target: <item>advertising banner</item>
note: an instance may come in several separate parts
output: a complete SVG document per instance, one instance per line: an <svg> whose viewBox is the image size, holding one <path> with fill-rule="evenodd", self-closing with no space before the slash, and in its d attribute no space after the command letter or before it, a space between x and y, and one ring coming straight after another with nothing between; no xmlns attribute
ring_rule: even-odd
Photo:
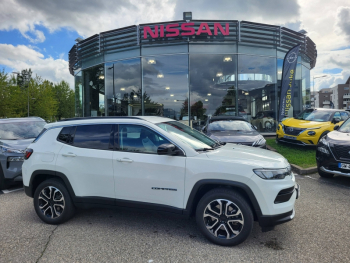
<svg viewBox="0 0 350 263"><path fill-rule="evenodd" d="M279 115L278 122L288 115L288 111L292 106L293 95L295 83L295 79L297 60L300 48L300 44L294 47L287 52L284 59L282 72L281 91Z"/></svg>

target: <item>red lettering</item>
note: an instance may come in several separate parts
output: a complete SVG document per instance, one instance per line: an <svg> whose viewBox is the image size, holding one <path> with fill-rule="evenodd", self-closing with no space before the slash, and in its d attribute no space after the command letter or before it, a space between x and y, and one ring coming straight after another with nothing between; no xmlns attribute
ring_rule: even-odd
<svg viewBox="0 0 350 263"><path fill-rule="evenodd" d="M153 32L151 28L147 26L144 26L144 39L147 39L147 34L148 32L152 39L153 38L158 38L158 27L156 24L154 27L155 32Z"/></svg>
<svg viewBox="0 0 350 263"><path fill-rule="evenodd" d="M223 35L229 35L229 23L226 23L225 31L222 26L222 25L218 23L214 23L214 35L218 35L218 28Z"/></svg>
<svg viewBox="0 0 350 263"><path fill-rule="evenodd" d="M178 24L170 24L166 26L166 31L170 33L166 34L166 37L174 37L179 36L180 32L179 34L179 29L173 27L177 27L180 25Z"/></svg>
<svg viewBox="0 0 350 263"><path fill-rule="evenodd" d="M197 32L197 35L199 35L203 33L207 33L208 35L212 35L212 33L207 23L201 23ZM202 28L206 27L205 28L205 29Z"/></svg>
<svg viewBox="0 0 350 263"><path fill-rule="evenodd" d="M183 36L187 36L194 35L195 33L195 29L191 27L186 27L189 26L194 26L194 23L184 23L180 25L182 26L181 27L182 31L190 31L188 32L182 32L181 35Z"/></svg>
<svg viewBox="0 0 350 263"><path fill-rule="evenodd" d="M164 25L160 25L160 37L164 37Z"/></svg>

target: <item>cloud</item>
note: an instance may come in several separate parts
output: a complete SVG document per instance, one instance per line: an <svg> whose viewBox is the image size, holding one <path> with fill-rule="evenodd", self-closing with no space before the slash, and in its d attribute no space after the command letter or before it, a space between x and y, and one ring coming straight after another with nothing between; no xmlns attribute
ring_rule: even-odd
<svg viewBox="0 0 350 263"><path fill-rule="evenodd" d="M341 33L345 34L348 40L350 41L350 7L346 7L342 6L337 9L336 21L336 25L341 31Z"/></svg>
<svg viewBox="0 0 350 263"><path fill-rule="evenodd" d="M31 42L38 43L45 40L44 32L34 29L38 25L46 27L52 32L61 28L65 28L76 31L83 37L88 37L101 31L105 31L138 23L142 23L168 20L173 17L173 11L174 7L173 0L146 0L142 1L132 0L107 0L103 1L87 0L75 0L45 1L45 3L39 0L4 0L0 2L0 30L10 30L17 29Z"/></svg>
<svg viewBox="0 0 350 263"><path fill-rule="evenodd" d="M53 82L58 82L64 80L69 83L71 88L75 87L74 86L74 78L69 73L68 66L68 62L62 59L55 59L51 57L45 58L43 54L33 49L23 45L14 46L10 44L0 44L0 64L10 68L14 71L22 71L20 70L31 68L34 76L36 74Z"/></svg>
<svg viewBox="0 0 350 263"><path fill-rule="evenodd" d="M287 1L271 0L267 0L263 1L259 0L247 0L243 1L237 0L229 0L231 1L219 0L214 1L212 0L192 1L184 0L179 0L176 2L175 13L175 18L182 18L182 11L193 11L193 19L216 19L245 20L264 23L279 23L277 24L294 21L299 17L299 5L296 0Z"/></svg>

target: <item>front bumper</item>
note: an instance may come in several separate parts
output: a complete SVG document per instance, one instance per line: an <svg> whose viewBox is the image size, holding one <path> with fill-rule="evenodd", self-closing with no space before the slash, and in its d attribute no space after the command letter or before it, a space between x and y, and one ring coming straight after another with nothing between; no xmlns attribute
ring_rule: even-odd
<svg viewBox="0 0 350 263"><path fill-rule="evenodd" d="M21 154L16 154L10 153L12 154L5 154L1 155L0 160L0 169L2 169L2 173L4 178L8 181L22 181L22 169L23 161L8 161L8 157L22 157L25 155Z"/></svg>
<svg viewBox="0 0 350 263"><path fill-rule="evenodd" d="M267 231L271 230L275 227L274 226L288 222L292 220L295 216L295 209L293 208L292 210L281 214L273 215L262 215L259 219L259 224L262 228L263 231ZM299 184L295 184L295 186L294 190L296 193L296 198L297 200L300 196L300 188Z"/></svg>
<svg viewBox="0 0 350 263"><path fill-rule="evenodd" d="M319 144L316 153L316 158L317 164L320 170L327 173L332 174L340 175L343 176L350 177L350 170L339 168L339 163L350 163L349 161L343 160L337 160L333 154L332 150L329 147L322 144ZM328 152L330 154L327 154L318 150L319 147L325 148Z"/></svg>
<svg viewBox="0 0 350 263"><path fill-rule="evenodd" d="M313 130L308 130L304 131L300 134L298 136L285 134L283 130L280 125L280 129L276 131L276 139L279 141L292 144L303 146L316 146L318 142L320 134L319 136L317 132L316 135L310 136L312 135L307 135L307 132ZM285 136L289 137L290 138L285 138Z"/></svg>

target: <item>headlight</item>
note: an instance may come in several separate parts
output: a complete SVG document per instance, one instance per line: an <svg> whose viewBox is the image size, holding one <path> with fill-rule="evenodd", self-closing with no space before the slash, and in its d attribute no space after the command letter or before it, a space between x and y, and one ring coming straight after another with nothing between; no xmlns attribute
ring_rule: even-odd
<svg viewBox="0 0 350 263"><path fill-rule="evenodd" d="M263 179L269 179L267 180L274 179L283 179L287 176L291 175L292 174L290 166L289 167L280 169L255 169L253 170L255 174L256 174Z"/></svg>
<svg viewBox="0 0 350 263"><path fill-rule="evenodd" d="M252 145L253 146L260 146L265 144L266 142L266 141L263 136L259 137Z"/></svg>
<svg viewBox="0 0 350 263"><path fill-rule="evenodd" d="M326 136L323 136L320 140L319 142L325 145L325 146L329 146L329 144L327 140L326 141Z"/></svg>
<svg viewBox="0 0 350 263"><path fill-rule="evenodd" d="M323 147L319 147L317 148L318 150L319 151L328 155L329 155L329 151L325 148Z"/></svg>
<svg viewBox="0 0 350 263"><path fill-rule="evenodd" d="M15 149L3 146L0 146L0 151L4 153L24 153L24 150Z"/></svg>

